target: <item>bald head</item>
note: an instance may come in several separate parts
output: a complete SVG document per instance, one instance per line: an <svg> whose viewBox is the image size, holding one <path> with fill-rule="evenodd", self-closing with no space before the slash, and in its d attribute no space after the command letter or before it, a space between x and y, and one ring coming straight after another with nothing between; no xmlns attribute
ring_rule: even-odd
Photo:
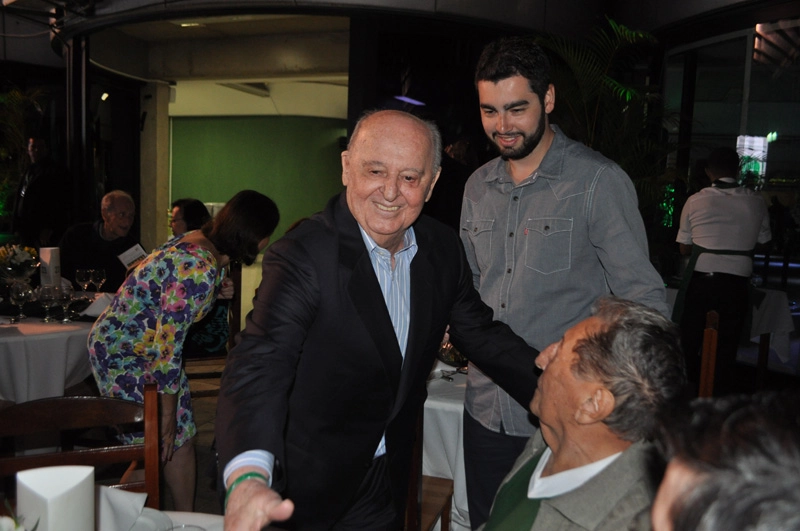
<svg viewBox="0 0 800 531"><path fill-rule="evenodd" d="M347 150L342 153L342 181L345 186L348 207L359 224L377 245L393 253L401 248L406 230L416 221L430 195L439 173L441 142L436 126L407 113L399 111L379 111L365 115L356 125Z"/></svg>

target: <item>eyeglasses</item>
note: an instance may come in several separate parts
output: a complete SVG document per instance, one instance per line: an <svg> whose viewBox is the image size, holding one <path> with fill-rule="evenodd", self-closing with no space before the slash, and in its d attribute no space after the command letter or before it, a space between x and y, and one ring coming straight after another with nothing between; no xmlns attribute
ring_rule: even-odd
<svg viewBox="0 0 800 531"><path fill-rule="evenodd" d="M111 211L107 213L111 217L118 219L129 219L133 220L135 217L135 212L125 212L115 211Z"/></svg>

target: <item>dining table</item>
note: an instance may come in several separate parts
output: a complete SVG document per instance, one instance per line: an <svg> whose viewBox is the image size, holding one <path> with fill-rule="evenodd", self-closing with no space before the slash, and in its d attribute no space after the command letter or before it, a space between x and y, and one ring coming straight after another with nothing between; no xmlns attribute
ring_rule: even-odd
<svg viewBox="0 0 800 531"><path fill-rule="evenodd" d="M423 461L422 466L424 475L452 479L454 483L454 492L452 505L450 529L454 531L466 531L470 529L464 466L463 443L463 415L467 376L451 367L440 363L433 370L427 385L428 395L424 405L423 436Z"/></svg>
<svg viewBox="0 0 800 531"><path fill-rule="evenodd" d="M172 530L178 531L182 530L189 531L223 531L224 520L223 516L214 514L176 511L163 511L170 519L173 525Z"/></svg>
<svg viewBox="0 0 800 531"><path fill-rule="evenodd" d="M87 339L92 323L80 321L66 323L56 322L46 323L37 317L29 317L17 323L11 325L6 318L0 318L4 322L0 326L0 400L19 403L48 397L63 396L66 389L81 382L91 374L87 348Z"/></svg>
<svg viewBox="0 0 800 531"><path fill-rule="evenodd" d="M752 304L752 318L748 335L752 342L759 344L757 364L757 388L763 387L767 372L770 352L774 352L778 359L785 364L790 358L790 334L795 330L793 318L786 292L777 290L759 287L753 289ZM666 291L667 302L671 310L678 292L676 288L668 287Z"/></svg>
<svg viewBox="0 0 800 531"><path fill-rule="evenodd" d="M224 517L221 515L205 513L173 511L163 511L164 514L169 517L172 522L172 526L170 531L223 531L224 525ZM274 526L267 526L261 531L279 531ZM161 531L159 528L151 531Z"/></svg>

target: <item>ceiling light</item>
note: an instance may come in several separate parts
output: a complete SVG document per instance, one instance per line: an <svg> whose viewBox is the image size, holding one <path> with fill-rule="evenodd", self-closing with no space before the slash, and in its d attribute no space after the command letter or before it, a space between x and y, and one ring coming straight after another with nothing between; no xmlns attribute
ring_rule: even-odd
<svg viewBox="0 0 800 531"><path fill-rule="evenodd" d="M417 106L423 106L427 105L425 103L406 96L398 95L399 96L394 96L395 99Z"/></svg>

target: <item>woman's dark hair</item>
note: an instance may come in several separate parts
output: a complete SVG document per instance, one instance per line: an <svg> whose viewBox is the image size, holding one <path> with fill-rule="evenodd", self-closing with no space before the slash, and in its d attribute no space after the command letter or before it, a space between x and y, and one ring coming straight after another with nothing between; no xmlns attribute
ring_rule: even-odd
<svg viewBox="0 0 800 531"><path fill-rule="evenodd" d="M214 218L202 227L202 232L214 245L220 253L229 257L231 261L240 261L249 266L254 262L259 251L258 246L259 242L273 233L279 221L279 212L276 204L268 197L253 190L243 190L232 197Z"/></svg>
<svg viewBox="0 0 800 531"><path fill-rule="evenodd" d="M173 208L178 207L180 210L187 228L187 232L199 229L211 219L211 215L203 202L197 199L189 198L183 198L175 201L171 205Z"/></svg>

